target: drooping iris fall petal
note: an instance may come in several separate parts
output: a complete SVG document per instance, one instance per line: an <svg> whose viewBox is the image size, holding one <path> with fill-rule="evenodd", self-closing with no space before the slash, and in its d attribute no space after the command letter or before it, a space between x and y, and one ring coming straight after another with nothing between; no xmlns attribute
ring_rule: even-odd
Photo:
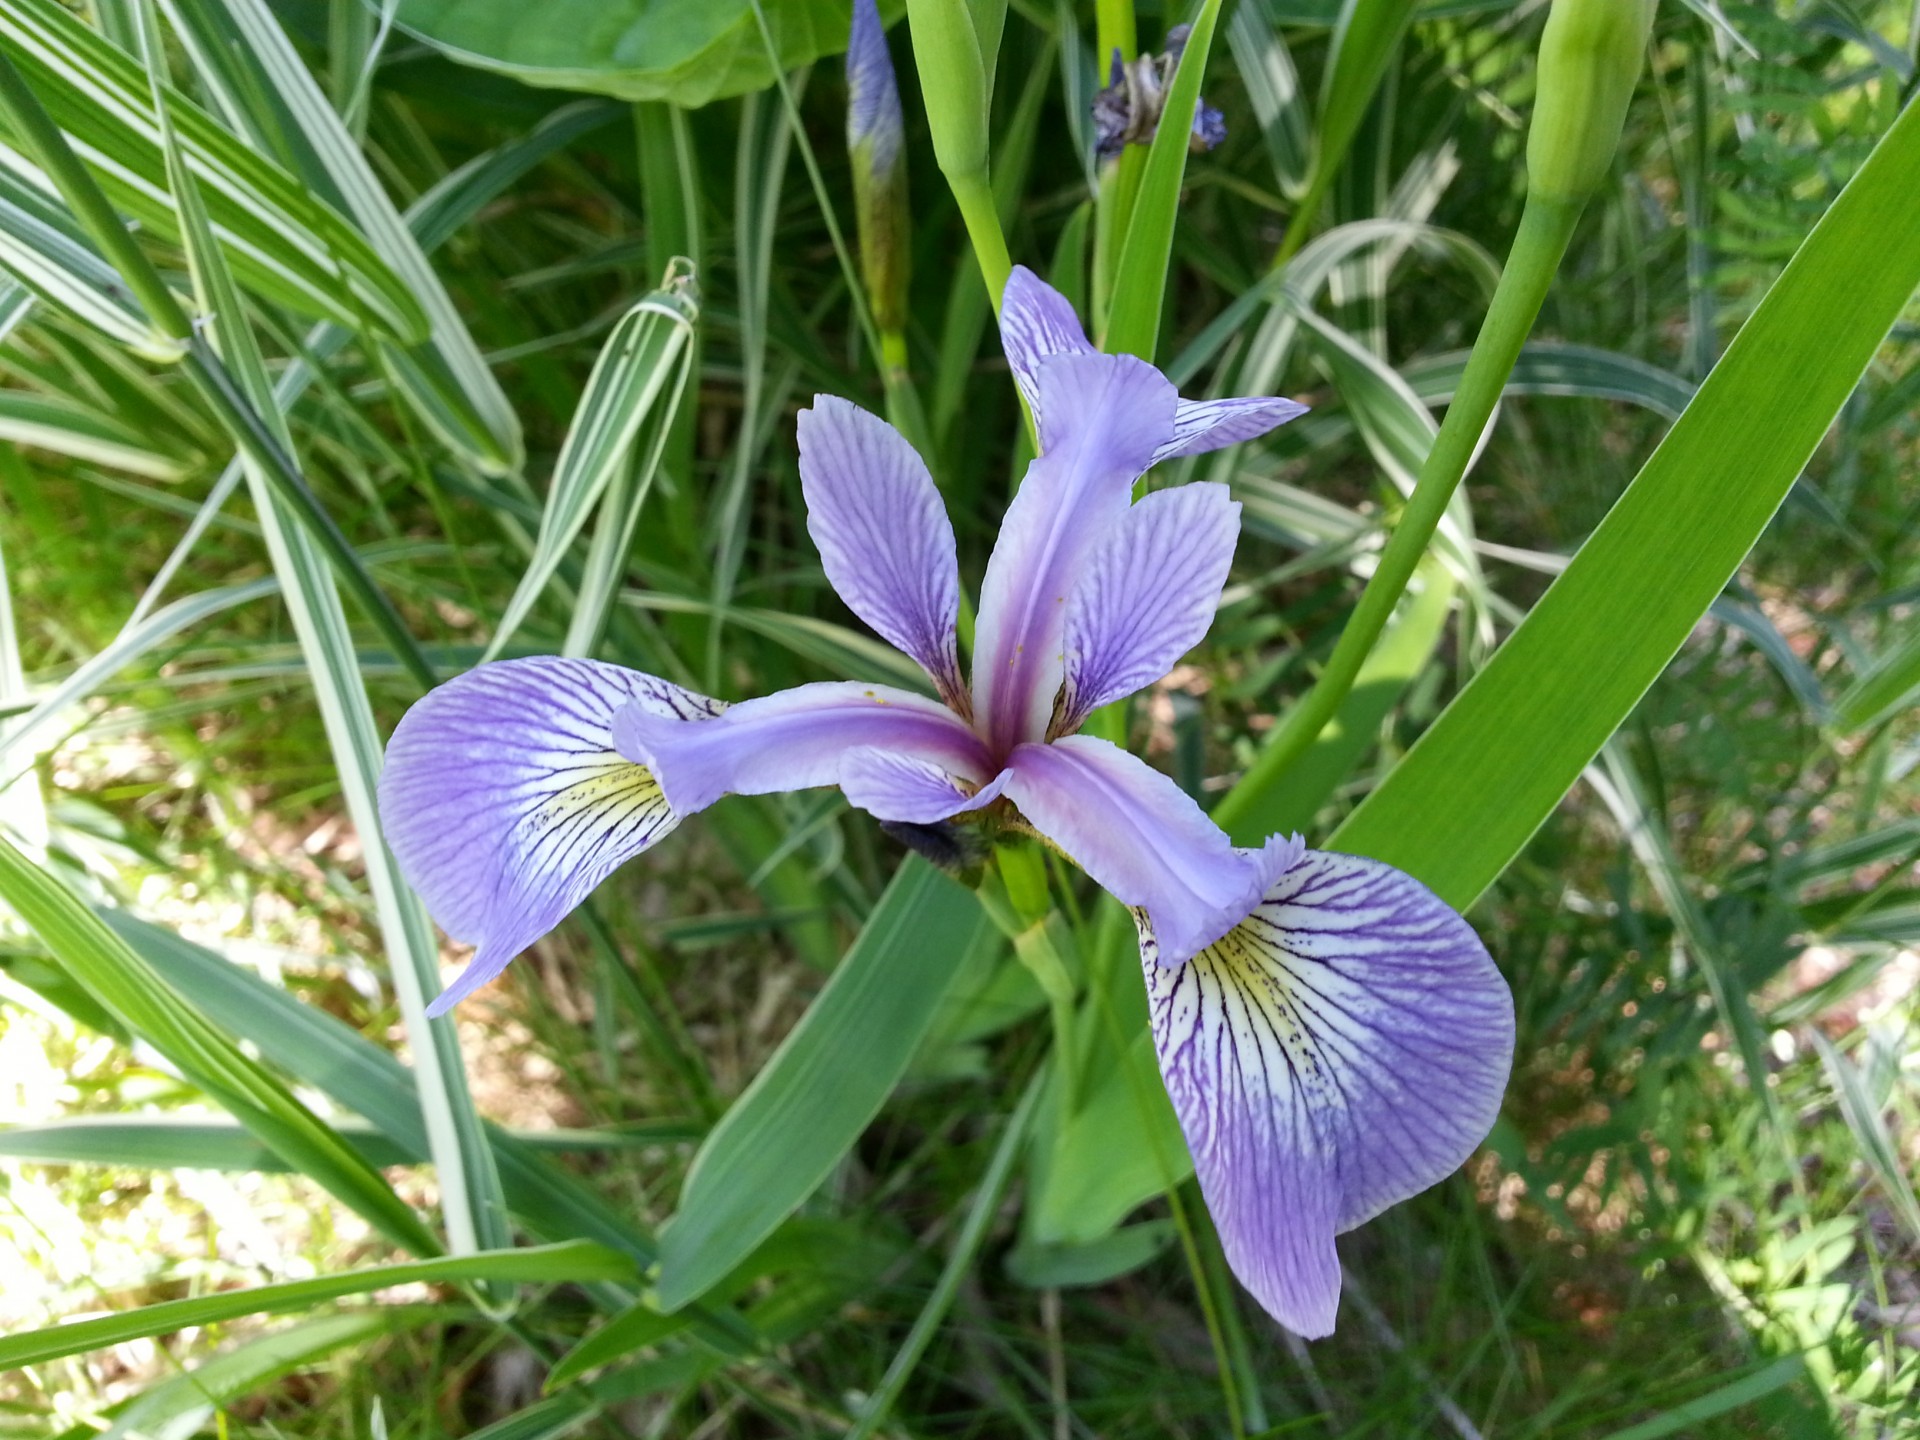
<svg viewBox="0 0 1920 1440"><path fill-rule="evenodd" d="M1171 779L1111 743L1089 736L1070 736L1045 744L1025 744L1013 751L1004 792L1027 820L1120 902L1146 911L1159 937L1165 963L1177 963L1223 935L1252 909L1276 878L1301 852L1300 842L1276 836L1261 850L1240 850Z"/></svg>
<svg viewBox="0 0 1920 1440"><path fill-rule="evenodd" d="M619 865L671 832L679 820L648 770L622 757L612 745L611 718L625 706L688 728L711 721L725 706L649 675L593 661L539 656L481 666L435 689L404 716L388 747L377 798L387 841L414 889L449 935L478 947L466 971L428 1010L436 1016L493 978L513 957L551 929Z"/></svg>
<svg viewBox="0 0 1920 1440"><path fill-rule="evenodd" d="M1509 990L1470 926L1416 880L1375 860L1310 851L1284 872L1255 909L1231 932L1177 968L1164 965L1154 925L1142 926L1142 954L1154 1041L1170 1097L1192 1153L1201 1186L1234 1272L1271 1314L1299 1334L1316 1338L1333 1330L1341 1277L1333 1238L1445 1177L1471 1156L1495 1120L1511 1063L1515 1023Z"/></svg>
<svg viewBox="0 0 1920 1440"><path fill-rule="evenodd" d="M840 784L843 759L852 751L877 748L926 762L975 783L984 783L997 770L974 731L949 709L925 697L889 687L852 682L822 682L735 704L714 721L696 726L681 724L643 706L626 706L613 719L613 742L624 757L649 767L676 813L683 816L705 809L726 794L767 794Z"/></svg>

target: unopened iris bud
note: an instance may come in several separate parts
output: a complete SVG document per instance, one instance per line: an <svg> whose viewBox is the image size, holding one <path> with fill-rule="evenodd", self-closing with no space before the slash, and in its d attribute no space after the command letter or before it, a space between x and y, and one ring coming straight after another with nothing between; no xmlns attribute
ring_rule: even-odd
<svg viewBox="0 0 1920 1440"><path fill-rule="evenodd" d="M1538 58L1537 96L1528 141L1528 168L1531 193L1546 199L1582 203L1607 175L1621 134L1628 104L1641 70L1653 19L1655 0L1552 0Z"/></svg>
<svg viewBox="0 0 1920 1440"><path fill-rule="evenodd" d="M862 274L877 327L886 335L904 330L910 254L902 107L877 0L855 0L846 67L849 94L847 136L852 165Z"/></svg>

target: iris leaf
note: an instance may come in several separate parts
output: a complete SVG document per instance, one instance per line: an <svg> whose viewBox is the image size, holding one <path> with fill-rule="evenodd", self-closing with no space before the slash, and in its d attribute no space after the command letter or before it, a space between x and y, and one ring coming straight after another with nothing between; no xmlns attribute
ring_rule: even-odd
<svg viewBox="0 0 1920 1440"><path fill-rule="evenodd" d="M718 1283L821 1183L872 1120L907 1068L937 1013L950 981L991 928L972 893L916 857L904 862L859 938L802 1019L703 1144L689 1173L678 1212L660 1235L659 1308L670 1313Z"/></svg>
<svg viewBox="0 0 1920 1440"><path fill-rule="evenodd" d="M1333 835L1328 847L1374 856L1415 874L1456 907L1470 904L1515 856L1680 648L1762 532L1920 282L1920 228L1911 224L1911 197L1920 187L1920 111L1909 106L1810 235L1637 478L1533 611L1397 768Z"/></svg>

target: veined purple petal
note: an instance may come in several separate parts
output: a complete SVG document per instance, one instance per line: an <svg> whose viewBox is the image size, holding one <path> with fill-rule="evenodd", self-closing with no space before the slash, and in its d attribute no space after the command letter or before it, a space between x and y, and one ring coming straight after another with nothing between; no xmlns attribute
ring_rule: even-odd
<svg viewBox="0 0 1920 1440"><path fill-rule="evenodd" d="M623 756L650 767L676 813L683 816L704 809L726 794L763 794L840 784L843 761L850 751L876 748L926 761L975 784L988 780L995 770L979 737L952 711L930 699L890 687L853 682L825 682L802 686L732 706L715 722L694 726L676 724L641 706L620 710L613 722L614 744Z"/></svg>
<svg viewBox="0 0 1920 1440"><path fill-rule="evenodd" d="M1291 400L1277 397L1245 397L1203 401L1179 401L1172 435L1153 456L1154 464L1176 457L1203 453L1257 437L1305 413L1308 407Z"/></svg>
<svg viewBox="0 0 1920 1440"><path fill-rule="evenodd" d="M928 672L948 704L964 708L967 696L957 660L958 576L954 531L929 471L913 447L887 422L842 399L821 394L798 418L800 470L810 533L820 551L828 579L851 611Z"/></svg>
<svg viewBox="0 0 1920 1440"><path fill-rule="evenodd" d="M433 690L403 717L389 744L377 795L384 834L405 876L449 935L479 947L465 972L428 1010L438 1015L497 975L512 958L558 923L614 869L670 832L679 821L648 770L623 758L612 746L612 714L623 706L645 711L677 725L709 721L726 707L649 675L587 660L540 657L485 664Z"/></svg>
<svg viewBox="0 0 1920 1440"><path fill-rule="evenodd" d="M1512 996L1470 926L1417 881L1375 860L1309 851L1233 932L1175 969L1161 963L1150 927L1142 927L1142 953L1154 1038L1166 1083L1232 1269L1272 1315L1301 1336L1322 1337L1333 1329L1341 1279L1333 1237L1444 1178L1473 1154L1496 1119L1514 1048Z"/></svg>
<svg viewBox="0 0 1920 1440"><path fill-rule="evenodd" d="M1047 745L1023 744L1012 753L1005 793L1030 823L1121 902L1147 912L1167 963L1177 963L1223 936L1248 915L1277 877L1301 854L1300 842L1276 836L1262 850L1240 850L1170 779L1105 740L1072 735Z"/></svg>
<svg viewBox="0 0 1920 1440"><path fill-rule="evenodd" d="M1039 391L1038 372L1042 361L1058 355L1095 353L1070 302L1026 267L1018 264L1011 271L1003 291L1000 324L1003 349L1019 389L1038 422L1045 402Z"/></svg>
<svg viewBox="0 0 1920 1440"><path fill-rule="evenodd" d="M1007 512L984 578L974 646L973 711L996 754L1006 754L1016 743L1044 738L1063 671L1061 643L1066 602L1097 539L1128 508L1132 485L1170 432L1176 395L1158 371L1134 357L1063 353L1040 361L1037 376L1042 454L1034 461Z"/></svg>
<svg viewBox="0 0 1920 1440"><path fill-rule="evenodd" d="M851 751L842 760L840 784L849 803L884 821L929 825L984 806L999 796L1006 783L1005 771L982 785L959 779L941 765L893 751L870 748Z"/></svg>
<svg viewBox="0 0 1920 1440"><path fill-rule="evenodd" d="M853 0L851 29L846 57L846 74L849 92L847 137L849 149L856 152L863 143L872 146L866 157L856 157L856 163L864 163L879 175L889 170L898 158L903 140L902 110L892 62L876 0Z"/></svg>
<svg viewBox="0 0 1920 1440"><path fill-rule="evenodd" d="M1095 548L1066 604L1064 635L1064 693L1056 729L1070 734L1098 707L1131 694L1165 675L1181 657L1203 638L1213 618L1235 548L1241 510L1224 484L1193 483L1147 495L1116 521Z"/></svg>

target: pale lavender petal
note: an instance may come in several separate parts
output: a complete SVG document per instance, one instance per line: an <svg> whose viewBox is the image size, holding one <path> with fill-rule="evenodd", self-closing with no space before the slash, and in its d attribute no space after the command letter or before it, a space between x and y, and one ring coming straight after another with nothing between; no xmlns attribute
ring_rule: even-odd
<svg viewBox="0 0 1920 1440"><path fill-rule="evenodd" d="M433 690L403 717L388 746L378 792L381 826L404 875L448 934L479 947L468 969L429 1009L437 1015L494 977L517 954L554 927L619 864L656 842L679 822L650 773L614 750L611 716L625 706L692 729L726 707L649 675L587 660L540 657L485 664Z"/></svg>
<svg viewBox="0 0 1920 1440"><path fill-rule="evenodd" d="M1515 1021L1510 993L1473 930L1415 879L1372 859L1309 851L1232 933L1177 968L1160 963L1152 931L1142 926L1142 953L1154 1038L1168 1089L1229 1262L1243 1283L1282 1325L1311 1338L1333 1330L1341 1279L1333 1237L1448 1176L1476 1151L1496 1118L1511 1064Z"/></svg>
<svg viewBox="0 0 1920 1440"><path fill-rule="evenodd" d="M713 723L697 726L676 725L641 707L624 708L614 719L613 741L623 756L651 767L675 812L683 816L702 810L726 794L763 794L840 784L844 758L852 751L875 748L922 759L976 784L988 780L995 771L980 740L965 722L938 702L902 690L856 682L827 682L807 685L734 705Z"/></svg>
<svg viewBox="0 0 1920 1440"><path fill-rule="evenodd" d="M1307 406L1279 397L1247 397L1202 401L1180 400L1176 412L1172 435L1152 457L1155 464L1176 457L1203 453L1257 437L1307 412Z"/></svg>
<svg viewBox="0 0 1920 1440"><path fill-rule="evenodd" d="M821 394L798 418L800 470L810 533L821 554L828 580L850 609L888 641L925 668L949 704L966 704L956 652L959 586L954 531L929 471L913 447L887 422L842 399Z"/></svg>
<svg viewBox="0 0 1920 1440"><path fill-rule="evenodd" d="M843 759L839 782L850 804L885 821L929 825L987 805L999 796L1006 783L1005 771L983 785L959 778L940 765L895 751L870 748L850 751Z"/></svg>
<svg viewBox="0 0 1920 1440"><path fill-rule="evenodd" d="M1112 525L1092 553L1066 607L1064 634L1064 689L1057 729L1070 734L1098 707L1127 696L1166 675L1180 658L1203 638L1213 618L1232 558L1238 533L1240 508L1223 484L1195 483L1149 494Z"/></svg>
<svg viewBox="0 0 1920 1440"><path fill-rule="evenodd" d="M1122 903L1147 911L1168 963L1175 963L1220 938L1246 917L1275 880L1302 853L1299 841L1273 837L1262 850L1237 850L1225 835L1173 781L1105 740L1074 735L1048 745L1022 744L1010 757L1005 794L1031 824Z"/></svg>
<svg viewBox="0 0 1920 1440"><path fill-rule="evenodd" d="M1070 302L1026 267L1015 265L1003 290L1000 319L1003 349L1016 382L1037 422L1043 413L1045 401L1039 390L1038 373L1041 362L1056 355L1095 353Z"/></svg>
<svg viewBox="0 0 1920 1440"><path fill-rule="evenodd" d="M1063 671L1062 644L1065 604L1097 539L1128 508L1132 486L1170 431L1176 395L1158 371L1132 356L1056 355L1040 362L1037 373L1044 406L1041 434L1042 455L1033 462L1005 517L984 578L974 644L973 713L998 755L1020 742L1044 738Z"/></svg>

